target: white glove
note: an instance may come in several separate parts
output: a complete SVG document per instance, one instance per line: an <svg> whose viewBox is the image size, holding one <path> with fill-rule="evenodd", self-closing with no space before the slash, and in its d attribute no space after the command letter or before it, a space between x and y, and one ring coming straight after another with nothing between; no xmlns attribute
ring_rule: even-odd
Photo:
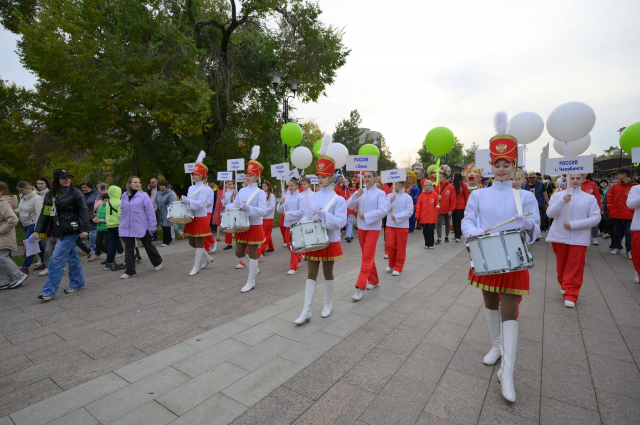
<svg viewBox="0 0 640 425"><path fill-rule="evenodd" d="M469 236L478 236L483 234L486 232L483 229L477 228L472 231L471 232Z"/></svg>
<svg viewBox="0 0 640 425"><path fill-rule="evenodd" d="M183 195L181 198L181 202L186 203L184 204L190 205L191 199Z"/></svg>
<svg viewBox="0 0 640 425"><path fill-rule="evenodd" d="M317 216L323 219L327 217L326 216L327 212L323 209L319 209L321 210L316 210L315 212Z"/></svg>
<svg viewBox="0 0 640 425"><path fill-rule="evenodd" d="M530 231L534 228L534 224L533 221L528 218L521 215L516 215L516 224L520 227L525 230Z"/></svg>
<svg viewBox="0 0 640 425"><path fill-rule="evenodd" d="M250 211L250 207L249 204L245 203L246 202L241 202L240 207L240 208L248 212Z"/></svg>

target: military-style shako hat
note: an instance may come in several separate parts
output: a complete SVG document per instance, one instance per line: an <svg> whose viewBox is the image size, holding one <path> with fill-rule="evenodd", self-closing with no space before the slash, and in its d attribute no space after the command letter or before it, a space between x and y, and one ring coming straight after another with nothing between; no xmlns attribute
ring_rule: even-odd
<svg viewBox="0 0 640 425"><path fill-rule="evenodd" d="M510 162L517 164L517 156L518 152L517 145L517 138L507 134L508 128L508 121L506 112L497 112L495 118L495 126L497 135L490 139L490 144L491 164L493 164L500 159L504 159Z"/></svg>
<svg viewBox="0 0 640 425"><path fill-rule="evenodd" d="M335 160L327 155L328 148L331 143L331 135L329 134L324 136L323 135L323 139L320 150L319 149L320 156L318 160L318 169L317 174L324 176L333 176L335 169Z"/></svg>
<svg viewBox="0 0 640 425"><path fill-rule="evenodd" d="M255 145L252 149L250 160L248 164L247 170L246 172L255 176L260 177L264 167L261 163L256 160L259 155L260 151L260 146Z"/></svg>
<svg viewBox="0 0 640 425"><path fill-rule="evenodd" d="M208 171L208 167L202 163L203 160L206 155L204 151L200 151L200 152L198 156L192 174L197 174L202 176L203 178L207 175Z"/></svg>

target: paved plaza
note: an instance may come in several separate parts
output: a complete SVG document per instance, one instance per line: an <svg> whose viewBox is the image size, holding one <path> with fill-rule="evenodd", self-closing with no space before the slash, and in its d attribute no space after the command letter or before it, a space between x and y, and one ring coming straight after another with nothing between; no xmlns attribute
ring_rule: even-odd
<svg viewBox="0 0 640 425"><path fill-rule="evenodd" d="M490 345L481 292L467 284L469 259L462 243L447 243L425 251L421 233L410 234L406 268L398 278L384 272L383 241L379 240L376 261L381 281L378 289L367 291L361 303L350 301L361 261L358 240L342 244L346 259L336 263L333 314L321 319L325 280L320 277L310 323L294 326L303 306L306 265L294 276L286 276L289 254L275 228L276 251L260 260L260 272L255 290L241 294L248 270L235 270L236 259L231 250L215 252L214 263L194 277L187 276L193 263L193 252L183 240L160 250L165 268L156 273L145 258L134 279L119 280L120 272L103 271L98 264L83 261L88 290L68 296L60 290L54 300L45 304L36 298L46 278L31 276L20 289L0 292L0 425L47 424L65 425L124 424L369 424L607 424L640 423L640 286L633 282L634 273L630 260L607 253L608 240L588 249L584 283L576 309L564 308L555 275L555 259L551 246L542 240L532 246L536 266L531 271L531 290L520 306L520 333L515 370L516 403L504 402L495 373L500 365L486 366L481 362Z"/></svg>

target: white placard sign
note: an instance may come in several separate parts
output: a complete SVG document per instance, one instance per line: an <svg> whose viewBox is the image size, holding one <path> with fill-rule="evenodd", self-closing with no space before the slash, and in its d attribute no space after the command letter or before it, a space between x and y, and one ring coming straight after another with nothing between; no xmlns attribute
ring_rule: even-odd
<svg viewBox="0 0 640 425"><path fill-rule="evenodd" d="M394 183L400 181L405 181L406 177L406 170L407 169L403 168L399 169L384 171L381 172L381 183Z"/></svg>
<svg viewBox="0 0 640 425"><path fill-rule="evenodd" d="M483 169L483 177L494 177L491 171L490 154L490 149L480 149L476 151L476 161L475 167L479 169ZM518 146L518 166L523 168L526 164L525 159L525 146Z"/></svg>
<svg viewBox="0 0 640 425"><path fill-rule="evenodd" d="M236 183L242 183L244 177L244 173L240 174L242 173L237 173L236 176Z"/></svg>
<svg viewBox="0 0 640 425"><path fill-rule="evenodd" d="M632 161L634 164L640 162L640 147L636 147L638 148L632 148Z"/></svg>
<svg viewBox="0 0 640 425"><path fill-rule="evenodd" d="M311 180L311 184L319 184L318 181L318 177L315 175L306 175L305 177L309 178Z"/></svg>
<svg viewBox="0 0 640 425"><path fill-rule="evenodd" d="M589 173L593 172L593 155L585 155L582 156L551 158L546 159L546 173L550 175L570 174Z"/></svg>
<svg viewBox="0 0 640 425"><path fill-rule="evenodd" d="M286 182L290 181L294 177L299 180L300 179L300 175L296 167L293 170L289 171L289 172L286 177Z"/></svg>
<svg viewBox="0 0 640 425"><path fill-rule="evenodd" d="M272 178L278 179L282 179L286 178L289 173L289 164L287 163L282 163L280 164L275 164L271 165L271 174Z"/></svg>
<svg viewBox="0 0 640 425"><path fill-rule="evenodd" d="M239 159L233 159L227 160L227 171L241 171L245 169L244 161L243 157Z"/></svg>
<svg viewBox="0 0 640 425"><path fill-rule="evenodd" d="M185 173L192 174L195 168L195 163L185 163L184 166Z"/></svg>
<svg viewBox="0 0 640 425"><path fill-rule="evenodd" d="M377 167L378 159L376 155L348 155L346 163L346 171L377 171Z"/></svg>
<svg viewBox="0 0 640 425"><path fill-rule="evenodd" d="M217 180L220 181L234 181L233 172L218 172L217 175Z"/></svg>

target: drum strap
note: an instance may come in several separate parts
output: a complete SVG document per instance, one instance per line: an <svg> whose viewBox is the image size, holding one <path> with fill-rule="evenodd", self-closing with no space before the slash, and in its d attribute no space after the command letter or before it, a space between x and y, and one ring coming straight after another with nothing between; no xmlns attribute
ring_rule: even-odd
<svg viewBox="0 0 640 425"><path fill-rule="evenodd" d="M521 197L518 189L513 189L513 193L514 199L516 206L516 208L518 215L522 215L523 214L521 201Z"/></svg>
<svg viewBox="0 0 640 425"><path fill-rule="evenodd" d="M326 212L328 212L328 211L332 205L339 195L337 193L333 195L333 196L328 203L324 208L323 210Z"/></svg>
<svg viewBox="0 0 640 425"><path fill-rule="evenodd" d="M188 195L188 198L191 198L202 189L205 185L204 184L201 186L195 191L190 195Z"/></svg>
<svg viewBox="0 0 640 425"><path fill-rule="evenodd" d="M260 188L256 188L255 190L245 202L246 204L250 204L250 203L253 199L261 190ZM236 204L239 206L240 204L241 203Z"/></svg>

